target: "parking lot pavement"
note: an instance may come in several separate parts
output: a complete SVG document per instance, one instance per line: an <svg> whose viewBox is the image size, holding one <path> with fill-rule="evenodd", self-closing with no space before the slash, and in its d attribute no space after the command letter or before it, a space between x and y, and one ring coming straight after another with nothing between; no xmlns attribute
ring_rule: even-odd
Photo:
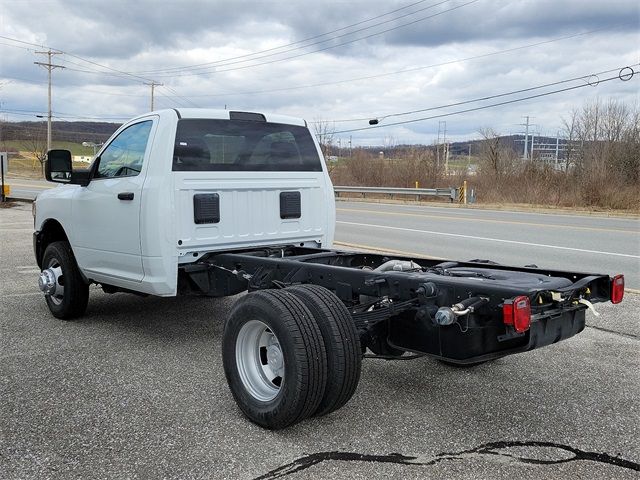
<svg viewBox="0 0 640 480"><path fill-rule="evenodd" d="M53 319L36 289L36 269L31 249L32 223L29 204L0 209L0 263L4 270L0 286L0 478L23 478L388 478L639 478L640 446L638 327L639 296L629 294L621 305L597 305L602 317L588 316L589 327L579 336L549 347L465 370L448 367L426 358L409 362L365 361L360 384L354 397L344 408L326 417L311 419L279 433L263 430L244 419L235 405L224 380L220 349L222 324L234 299L162 298L108 295L93 287L87 317L74 323Z"/></svg>

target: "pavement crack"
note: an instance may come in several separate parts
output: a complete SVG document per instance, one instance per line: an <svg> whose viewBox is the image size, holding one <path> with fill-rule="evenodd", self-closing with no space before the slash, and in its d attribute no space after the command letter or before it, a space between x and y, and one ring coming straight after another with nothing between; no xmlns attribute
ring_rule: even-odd
<svg viewBox="0 0 640 480"><path fill-rule="evenodd" d="M585 325L589 328L590 328L605 332L624 337L629 338L636 339L640 338L640 336L633 334L618 331L597 326L591 325Z"/></svg>
<svg viewBox="0 0 640 480"><path fill-rule="evenodd" d="M255 480L267 480L281 478L307 469L322 462L335 461L349 461L387 463L410 466L431 466L446 460L453 461L488 456L497 459L536 465L553 465L577 461L591 461L640 472L640 463L638 463L605 453L588 451L557 443L540 441L499 441L484 444L470 449L457 452L444 452L430 458L423 456L408 456L397 453L384 454L380 455L351 452L332 451L315 453L301 457L255 478ZM553 449L559 458L543 459L507 451L514 448Z"/></svg>

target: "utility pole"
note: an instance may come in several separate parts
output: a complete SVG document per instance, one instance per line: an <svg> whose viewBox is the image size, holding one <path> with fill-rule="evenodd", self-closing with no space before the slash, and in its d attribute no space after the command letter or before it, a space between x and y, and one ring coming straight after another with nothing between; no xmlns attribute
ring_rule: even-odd
<svg viewBox="0 0 640 480"><path fill-rule="evenodd" d="M349 141L349 157L351 160L352 156L352 137L350 134Z"/></svg>
<svg viewBox="0 0 640 480"><path fill-rule="evenodd" d="M440 162L440 137L442 130L442 125L444 128L443 142L446 142L446 121L439 121L438 124L438 136L436 150L437 148L437 165L439 168Z"/></svg>
<svg viewBox="0 0 640 480"><path fill-rule="evenodd" d="M532 131L531 136L531 144L530 155L532 162L534 159L534 151L535 135L535 131Z"/></svg>
<svg viewBox="0 0 640 480"><path fill-rule="evenodd" d="M34 62L34 64L44 67L48 70L48 94L47 139L47 151L51 150L51 142L52 136L51 132L52 114L52 72L53 69L58 68L64 69L65 67L61 65L52 64L52 59L53 55L58 55L63 53L49 49L48 51L36 51L35 54L43 54L47 55L48 59L47 63L41 62Z"/></svg>
<svg viewBox="0 0 640 480"><path fill-rule="evenodd" d="M534 117L526 116L525 115L526 123L518 124L524 126L525 126L524 141L524 150L523 159L527 160L529 157L529 128L535 125L530 123L530 119ZM533 133L532 135L531 155L533 152ZM520 140L515 140L518 141Z"/></svg>
<svg viewBox="0 0 640 480"><path fill-rule="evenodd" d="M529 125L529 121L530 117L526 115L526 124L523 124L526 126L524 144L524 160L528 159L528 139Z"/></svg>
<svg viewBox="0 0 640 480"><path fill-rule="evenodd" d="M448 168L449 152L449 148L447 140L447 126L446 121L443 121L444 125L443 136L443 141L444 145L443 146L444 150L443 150L445 166L445 175L448 175Z"/></svg>
<svg viewBox="0 0 640 480"><path fill-rule="evenodd" d="M444 143L445 153L445 175L449 176L448 175L448 170L449 154L449 150L450 144L447 142Z"/></svg>
<svg viewBox="0 0 640 480"><path fill-rule="evenodd" d="M155 110L154 109L154 91L156 86L163 86L163 84L162 83L158 83L154 81L149 82L151 83L146 83L144 84L151 87L151 102L150 100L151 111ZM225 108L226 110L226 106L225 104Z"/></svg>
<svg viewBox="0 0 640 480"><path fill-rule="evenodd" d="M557 171L558 162L559 160L559 134L560 132L558 130L556 137L555 156L555 167Z"/></svg>

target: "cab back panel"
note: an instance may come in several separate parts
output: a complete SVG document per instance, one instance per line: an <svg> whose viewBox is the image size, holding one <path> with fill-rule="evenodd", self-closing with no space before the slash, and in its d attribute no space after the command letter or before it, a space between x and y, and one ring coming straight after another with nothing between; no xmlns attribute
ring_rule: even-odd
<svg viewBox="0 0 640 480"><path fill-rule="evenodd" d="M177 231L178 249L182 251L224 250L249 246L310 241L322 241L327 223L326 207L328 199L324 198L326 188L323 172L173 172L176 192ZM194 205L194 195L217 194L219 198L219 221L215 223L197 223ZM281 192L300 192L300 218L281 218Z"/></svg>

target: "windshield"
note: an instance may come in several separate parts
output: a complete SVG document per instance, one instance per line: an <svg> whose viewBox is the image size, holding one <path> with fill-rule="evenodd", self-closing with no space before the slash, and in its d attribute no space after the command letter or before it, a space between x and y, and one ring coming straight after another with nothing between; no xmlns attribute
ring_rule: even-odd
<svg viewBox="0 0 640 480"><path fill-rule="evenodd" d="M322 171L321 162L313 140L307 128L293 125L239 120L181 119L178 123L174 148L173 171Z"/></svg>

